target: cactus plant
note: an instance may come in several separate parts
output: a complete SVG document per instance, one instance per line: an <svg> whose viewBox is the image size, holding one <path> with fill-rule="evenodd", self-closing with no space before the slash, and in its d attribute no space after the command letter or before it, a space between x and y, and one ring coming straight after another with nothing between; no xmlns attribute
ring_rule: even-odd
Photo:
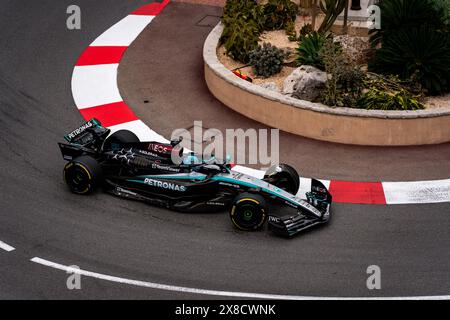
<svg viewBox="0 0 450 320"><path fill-rule="evenodd" d="M318 30L321 33L325 33L330 30L339 15L343 12L345 8L348 4L348 0L320 0L320 8L325 14L324 20Z"/></svg>

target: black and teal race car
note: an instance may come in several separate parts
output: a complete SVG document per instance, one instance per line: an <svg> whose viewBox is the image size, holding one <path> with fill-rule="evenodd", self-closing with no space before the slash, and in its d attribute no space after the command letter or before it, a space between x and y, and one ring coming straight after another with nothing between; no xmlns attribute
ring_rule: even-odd
<svg viewBox="0 0 450 320"><path fill-rule="evenodd" d="M292 236L312 226L329 222L332 196L320 181L312 179L311 190L306 193L306 201L296 196L299 189L300 179L294 168L285 164L274 166L267 171L262 180L233 170L231 164L213 157L205 160L192 153L185 153L178 139L166 144L157 142L141 142L132 131L122 130L110 134L110 129L102 127L98 120L92 119L65 136L66 143L59 143L63 158L68 161L64 168L64 178L71 191L77 194L89 194L99 187L112 194L129 199L140 200L181 212L214 212L228 210L233 225L238 229L249 231L262 229L267 221L270 229L278 235ZM182 161L173 161L175 154Z"/></svg>

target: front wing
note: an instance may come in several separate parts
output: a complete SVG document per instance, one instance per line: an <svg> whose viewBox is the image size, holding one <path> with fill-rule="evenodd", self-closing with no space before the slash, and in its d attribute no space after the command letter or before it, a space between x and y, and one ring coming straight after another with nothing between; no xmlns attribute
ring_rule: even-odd
<svg viewBox="0 0 450 320"><path fill-rule="evenodd" d="M295 214L279 216L269 215L268 222L270 230L278 235L286 237L291 237L307 229L314 227L314 226L327 223L330 219L330 211L332 200L332 196L320 181L312 179L311 191L306 194L308 202L321 212L321 216L319 217L305 213L300 209Z"/></svg>

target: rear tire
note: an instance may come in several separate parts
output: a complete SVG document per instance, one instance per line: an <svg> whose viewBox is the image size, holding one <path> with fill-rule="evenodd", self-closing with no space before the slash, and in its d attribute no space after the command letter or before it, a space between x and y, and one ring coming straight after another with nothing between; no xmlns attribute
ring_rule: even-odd
<svg viewBox="0 0 450 320"><path fill-rule="evenodd" d="M234 226L239 229L245 231L255 231L261 229L267 220L268 214L268 210L265 199L261 195L249 193L245 192L246 193L239 194L235 199L229 212L231 220Z"/></svg>
<svg viewBox="0 0 450 320"><path fill-rule="evenodd" d="M92 193L101 183L103 179L102 174L102 168L95 159L89 156L79 156L65 165L64 170L64 179L66 183L69 187L72 192L78 194L83 195Z"/></svg>
<svg viewBox="0 0 450 320"><path fill-rule="evenodd" d="M108 137L105 141L103 145L103 149L104 151L111 150L116 150L121 149L123 145L132 143L136 143L140 142L139 138L132 132L128 130L119 130Z"/></svg>
<svg viewBox="0 0 450 320"><path fill-rule="evenodd" d="M296 170L292 167L286 164L280 164L280 165L272 167L267 171L265 175L263 180L271 184L280 188L281 189L294 195L296 195L299 189L300 185L300 179L298 174Z"/></svg>

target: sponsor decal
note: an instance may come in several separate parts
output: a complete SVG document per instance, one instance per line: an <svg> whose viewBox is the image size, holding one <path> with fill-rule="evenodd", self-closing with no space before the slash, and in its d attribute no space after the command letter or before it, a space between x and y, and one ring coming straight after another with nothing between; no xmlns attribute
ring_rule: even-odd
<svg viewBox="0 0 450 320"><path fill-rule="evenodd" d="M289 207L297 208L298 206L289 201L285 200L284 202L285 204L291 206Z"/></svg>
<svg viewBox="0 0 450 320"><path fill-rule="evenodd" d="M175 191L184 192L185 192L187 188L184 186L179 185L169 182L165 182L148 178L145 178L144 183L150 186L159 187L157 188L162 188Z"/></svg>
<svg viewBox="0 0 450 320"><path fill-rule="evenodd" d="M315 186L314 186L310 189L312 189L312 191L325 194L327 193L327 190L323 188Z"/></svg>
<svg viewBox="0 0 450 320"><path fill-rule="evenodd" d="M219 182L220 186L221 185L232 187L239 189L240 188L239 185L235 185L230 183L223 182Z"/></svg>
<svg viewBox="0 0 450 320"><path fill-rule="evenodd" d="M142 150L137 150L138 153L145 155L154 157L158 157L158 155L154 153L148 151Z"/></svg>
<svg viewBox="0 0 450 320"><path fill-rule="evenodd" d="M309 203L305 201L303 201L302 199L301 204L304 208L308 209L313 212L316 212L317 210L316 208Z"/></svg>
<svg viewBox="0 0 450 320"><path fill-rule="evenodd" d="M221 202L217 202L209 201L205 204L209 205L224 206L225 206L225 204Z"/></svg>
<svg viewBox="0 0 450 320"><path fill-rule="evenodd" d="M168 146L163 144L153 143L149 143L148 148L148 150L162 154L166 154L171 153L171 152L173 148L170 146Z"/></svg>
<svg viewBox="0 0 450 320"><path fill-rule="evenodd" d="M152 168L155 169L168 171L175 172L180 172L180 169L179 168L175 168L168 166L164 166L154 163L153 165L152 163Z"/></svg>
<svg viewBox="0 0 450 320"><path fill-rule="evenodd" d="M92 119L70 133L66 135L67 139L67 140L71 140L75 138L77 136L83 132L88 128L92 127L94 125L94 121Z"/></svg>
<svg viewBox="0 0 450 320"><path fill-rule="evenodd" d="M280 223L280 218L278 217L273 216L269 216L269 222Z"/></svg>

